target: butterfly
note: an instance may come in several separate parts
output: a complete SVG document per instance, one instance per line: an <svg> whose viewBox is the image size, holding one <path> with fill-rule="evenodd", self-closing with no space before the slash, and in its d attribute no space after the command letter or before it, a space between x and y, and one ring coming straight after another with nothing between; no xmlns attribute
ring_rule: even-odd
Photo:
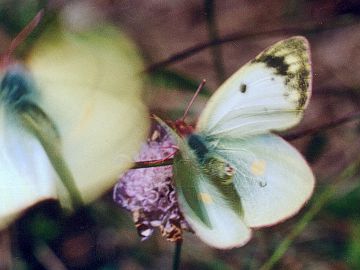
<svg viewBox="0 0 360 270"><path fill-rule="evenodd" d="M298 212L313 192L315 180L311 169L298 151L293 146L271 131L282 131L290 128L299 123L310 98L312 81L310 53L308 41L304 37L296 36L279 42L268 48L241 68L220 86L207 103L194 129L181 120L170 126L157 117L158 122L169 132L175 141L179 150L174 158L173 171L180 206L187 220L199 238L211 246L224 249L242 246L251 238L252 228L270 226L285 220Z"/></svg>
<svg viewBox="0 0 360 270"><path fill-rule="evenodd" d="M106 22L97 28L92 28L80 33L70 31L64 27L51 25L36 42L25 61L12 61L3 66L0 75L0 229L7 225L26 208L41 200L51 198L59 198L63 205L70 206L69 190L64 184L69 178L73 178L72 189L77 189L81 198L76 198L85 203L95 199L109 189L116 181L118 175L132 165L132 156L139 150L141 142L146 136L148 123L146 108L142 100L142 80L139 74L143 68L139 54L132 43L119 31Z"/></svg>

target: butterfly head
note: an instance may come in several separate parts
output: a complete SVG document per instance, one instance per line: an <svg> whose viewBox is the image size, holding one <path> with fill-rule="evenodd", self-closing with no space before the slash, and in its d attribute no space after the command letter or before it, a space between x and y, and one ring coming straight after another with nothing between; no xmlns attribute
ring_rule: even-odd
<svg viewBox="0 0 360 270"><path fill-rule="evenodd" d="M194 128L186 123L185 120L191 106L203 87L205 86L206 80L203 80L200 84L191 100L188 105L184 113L183 117L177 120L173 123L171 123L171 127L176 130L179 135L183 137L187 137L193 133L194 133Z"/></svg>
<svg viewBox="0 0 360 270"><path fill-rule="evenodd" d="M177 119L172 125L173 127L177 132L180 136L185 137L186 137L194 133L194 128L190 125L189 125L182 119Z"/></svg>

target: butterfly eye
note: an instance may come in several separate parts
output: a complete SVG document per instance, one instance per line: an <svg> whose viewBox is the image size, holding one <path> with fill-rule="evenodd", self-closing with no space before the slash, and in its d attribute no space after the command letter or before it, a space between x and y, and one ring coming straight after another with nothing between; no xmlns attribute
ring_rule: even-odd
<svg viewBox="0 0 360 270"><path fill-rule="evenodd" d="M229 176L233 176L235 173L235 168L230 165L231 164L226 164L225 167L225 174Z"/></svg>
<svg viewBox="0 0 360 270"><path fill-rule="evenodd" d="M241 93L245 93L247 90L247 85L245 84L241 84L240 87L240 91Z"/></svg>

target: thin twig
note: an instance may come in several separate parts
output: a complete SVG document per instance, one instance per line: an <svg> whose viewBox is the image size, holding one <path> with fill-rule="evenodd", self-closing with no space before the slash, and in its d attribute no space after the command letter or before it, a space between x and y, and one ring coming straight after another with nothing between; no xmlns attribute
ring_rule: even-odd
<svg viewBox="0 0 360 270"><path fill-rule="evenodd" d="M214 0L205 0L205 10L208 33L208 34L210 42L214 41L219 39L218 29L216 20L216 16L215 11L216 11L215 2ZM213 66L215 69L218 83L224 82L225 78L225 67L223 62L223 58L222 51L220 46L216 46L212 47L212 56Z"/></svg>
<svg viewBox="0 0 360 270"><path fill-rule="evenodd" d="M173 165L173 160L174 159L170 158L165 160L161 160L143 161L135 162L135 164L130 168L133 169L148 168L153 167L157 167L164 166Z"/></svg>
<svg viewBox="0 0 360 270"><path fill-rule="evenodd" d="M277 29L267 30L261 30L257 32L242 32L229 35L222 38L215 39L209 42L201 43L188 48L178 53L174 54L166 59L150 65L144 71L150 73L176 62L180 61L210 47L241 40L251 39L260 36L265 37L277 35L292 34L311 34L329 30L337 29L339 27L345 27L349 25L349 24L344 24L327 26L323 26L319 27L318 25L314 26L313 24L306 27L292 27Z"/></svg>
<svg viewBox="0 0 360 270"><path fill-rule="evenodd" d="M351 121L358 120L360 117L360 112L354 112L347 115L329 122L329 123L322 124L318 126L292 133L282 136L284 139L289 140L295 140L303 137L306 136L312 135L321 131L323 131L329 129L334 128L340 125Z"/></svg>

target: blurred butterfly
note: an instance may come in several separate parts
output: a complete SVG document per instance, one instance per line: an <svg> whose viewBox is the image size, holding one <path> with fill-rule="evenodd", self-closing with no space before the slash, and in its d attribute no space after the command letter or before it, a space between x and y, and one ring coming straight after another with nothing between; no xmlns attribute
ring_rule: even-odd
<svg viewBox="0 0 360 270"><path fill-rule="evenodd" d="M174 159L174 177L180 206L192 228L203 241L217 248L230 248L244 245L251 237L251 228L270 226L286 219L298 212L312 194L315 180L312 171L297 150L271 131L281 131L296 125L301 119L311 94L311 69L309 45L304 37L293 37L279 42L265 50L230 77L213 95L202 113L194 130L182 120L175 121L173 129L159 119L162 126L170 133L177 143L179 150Z"/></svg>
<svg viewBox="0 0 360 270"><path fill-rule="evenodd" d="M68 30L58 25L49 27L38 40L29 54L26 62L10 61L3 63L0 76L0 229L5 226L24 209L43 199L58 198L66 205L70 204L69 191L78 188L79 200L86 203L100 196L115 183L118 175L131 166L133 155L139 150L141 142L146 134L148 125L146 108L142 100L142 79L139 75L143 67L140 55L131 42L117 29L106 23L101 23L95 28L88 29L80 33ZM71 177L73 186L65 190L64 185Z"/></svg>

